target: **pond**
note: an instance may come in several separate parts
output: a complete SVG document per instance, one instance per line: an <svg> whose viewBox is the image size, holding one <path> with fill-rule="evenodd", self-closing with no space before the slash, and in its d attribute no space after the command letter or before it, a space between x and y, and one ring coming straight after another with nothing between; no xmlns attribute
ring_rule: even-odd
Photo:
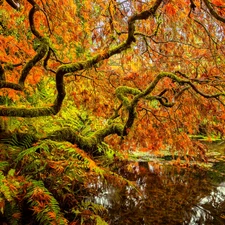
<svg viewBox="0 0 225 225"><path fill-rule="evenodd" d="M169 165L168 163L148 162L130 163L131 171L129 172L120 167L119 173L128 180L133 182L137 186L136 190L132 184L122 186L118 186L108 183L107 184L99 182L97 187L100 191L99 195L93 196L91 200L106 207L109 213L109 224L116 225L187 225L219 225L225 224L225 176L223 170L225 173L225 165L222 154L225 146L217 146L217 144L209 146L209 151L210 159L207 167L203 167L196 165L185 168ZM215 148L219 149L215 154Z"/></svg>

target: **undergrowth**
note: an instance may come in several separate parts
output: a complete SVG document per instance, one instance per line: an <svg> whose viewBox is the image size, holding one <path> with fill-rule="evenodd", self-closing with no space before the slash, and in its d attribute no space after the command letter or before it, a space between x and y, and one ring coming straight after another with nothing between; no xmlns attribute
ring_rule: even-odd
<svg viewBox="0 0 225 225"><path fill-rule="evenodd" d="M55 142L51 140L42 140L30 148L23 150L18 147L7 145L1 145L2 153L0 159L0 215L1 221L8 225L25 225L34 224L53 225L68 224L72 225L79 224L92 224L101 225L108 224L107 221L108 216L107 209L103 206L91 201L89 197L97 195L100 190L96 187L101 179L102 184L110 182L114 185L122 187L127 184L128 180L113 172L113 165L116 155L106 144L100 145L98 150L102 152L102 156L94 159L82 150L73 145L66 142Z"/></svg>
<svg viewBox="0 0 225 225"><path fill-rule="evenodd" d="M101 118L93 118L82 107L78 110L69 98L66 106L56 116L48 117L48 123L46 123L46 117L32 118L18 118L10 117L4 119L7 123L7 132L13 134L8 138L1 139L0 146L0 221L5 225L62 225L66 224L71 225L81 224L86 225L103 225L108 224L109 217L107 209L103 206L91 200L101 192L103 186L109 184L124 187L127 183L132 184L117 173L119 165L123 165L122 156L110 149L108 145L103 143L98 146L99 156L94 158L76 146L66 142L57 142L47 139L41 139L41 138L58 129L69 127L81 135L88 136L94 131L98 129L102 126ZM37 106L42 106L44 100L46 103L46 97L51 98L54 96L43 88L43 84L38 92L32 93L20 98L21 104L28 99L28 103ZM33 134L40 140L33 145L33 139L31 138ZM10 106L19 106L19 102L15 103L11 102ZM25 133L24 139L17 133Z"/></svg>

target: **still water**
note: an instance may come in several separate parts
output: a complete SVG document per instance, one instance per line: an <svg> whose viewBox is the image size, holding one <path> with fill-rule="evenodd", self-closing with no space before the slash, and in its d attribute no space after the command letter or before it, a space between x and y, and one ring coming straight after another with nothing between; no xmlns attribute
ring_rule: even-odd
<svg viewBox="0 0 225 225"><path fill-rule="evenodd" d="M199 166L191 166L184 168L178 166L174 166L163 163L147 162L135 163L128 165L133 169L129 172L121 167L118 173L133 183L125 185L115 185L108 183L99 181L96 188L100 190L99 195L93 196L91 200L106 207L109 213L109 218L107 222L112 225L202 225L225 225L225 163L221 154L217 154L220 155L209 160L211 167L203 168ZM136 190L132 184L137 186Z"/></svg>

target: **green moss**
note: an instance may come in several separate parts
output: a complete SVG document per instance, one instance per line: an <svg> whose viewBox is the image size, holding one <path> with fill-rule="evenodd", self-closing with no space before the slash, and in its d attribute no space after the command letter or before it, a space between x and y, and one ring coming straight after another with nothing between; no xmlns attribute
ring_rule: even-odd
<svg viewBox="0 0 225 225"><path fill-rule="evenodd" d="M119 100L121 100L124 106L129 107L130 105L130 100L124 95L128 95L129 94L134 96L139 94L142 92L137 89L125 86L121 86L117 88L116 91L116 95Z"/></svg>

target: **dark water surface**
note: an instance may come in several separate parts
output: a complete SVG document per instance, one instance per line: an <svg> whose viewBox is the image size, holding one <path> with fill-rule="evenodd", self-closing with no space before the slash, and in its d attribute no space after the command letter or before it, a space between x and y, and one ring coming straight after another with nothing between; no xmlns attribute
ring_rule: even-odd
<svg viewBox="0 0 225 225"><path fill-rule="evenodd" d="M192 166L185 168L167 165L165 163L157 164L153 162L134 163L133 168L134 172L126 172L120 169L120 174L137 185L138 190L134 188L130 185L120 186L99 183L98 189L102 190L98 196L94 196L92 200L103 205L108 209L110 218L109 219L111 225L177 225L181 224L196 225L221 225L225 224L225 166L224 159L220 151L224 151L224 147L218 146L219 155L213 153L215 146L210 146L211 155L217 155L209 160L211 167L203 168L199 166Z"/></svg>

